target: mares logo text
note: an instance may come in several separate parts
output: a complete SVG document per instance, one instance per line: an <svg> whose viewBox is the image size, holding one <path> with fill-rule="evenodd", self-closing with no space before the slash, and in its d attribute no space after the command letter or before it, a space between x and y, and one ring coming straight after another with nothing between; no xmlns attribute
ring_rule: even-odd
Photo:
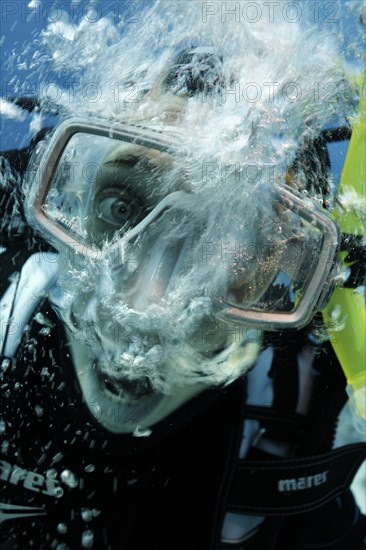
<svg viewBox="0 0 366 550"><path fill-rule="evenodd" d="M60 484L56 479L47 477L41 474L34 472L25 470L17 466L12 465L4 460L0 460L0 480L10 483L17 486L22 485L25 489L57 498L60 498L64 492Z"/></svg>

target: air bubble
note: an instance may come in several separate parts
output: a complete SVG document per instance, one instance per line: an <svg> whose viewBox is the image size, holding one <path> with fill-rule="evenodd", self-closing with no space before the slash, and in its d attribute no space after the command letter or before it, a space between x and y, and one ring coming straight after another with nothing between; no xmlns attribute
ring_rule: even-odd
<svg viewBox="0 0 366 550"><path fill-rule="evenodd" d="M42 313L38 312L34 317L34 320L41 325L42 325L49 328L53 328L54 324L44 315Z"/></svg>
<svg viewBox="0 0 366 550"><path fill-rule="evenodd" d="M51 328L47 327L42 328L39 332L39 335L46 336L48 336L51 332Z"/></svg>
<svg viewBox="0 0 366 550"><path fill-rule="evenodd" d="M0 435L3 435L6 431L6 422L2 419L0 419Z"/></svg>
<svg viewBox="0 0 366 550"><path fill-rule="evenodd" d="M330 314L331 320L334 322L340 319L341 315L341 305L339 304L337 304L332 310Z"/></svg>
<svg viewBox="0 0 366 550"><path fill-rule="evenodd" d="M136 437L148 437L151 435L152 431L152 430L147 428L145 429L141 428L138 424L135 429L133 433L133 436Z"/></svg>
<svg viewBox="0 0 366 550"><path fill-rule="evenodd" d="M92 521L93 518L97 517L100 513L100 511L96 509L83 508L81 511L81 516L83 520L83 521L88 522Z"/></svg>
<svg viewBox="0 0 366 550"><path fill-rule="evenodd" d="M90 522L92 519L92 514L90 509L83 509L81 512L81 514L83 521L88 522Z"/></svg>
<svg viewBox="0 0 366 550"><path fill-rule="evenodd" d="M35 412L38 417L42 417L44 415L44 411L43 407L39 406L41 405L36 405L34 408Z"/></svg>
<svg viewBox="0 0 366 550"><path fill-rule="evenodd" d="M94 535L93 531L89 530L82 532L82 536L81 543L83 548L85 548L89 549L93 547L94 539Z"/></svg>
<svg viewBox="0 0 366 550"><path fill-rule="evenodd" d="M56 528L58 532L58 533L62 534L62 535L67 533L68 528L66 524L64 523L59 523Z"/></svg>
<svg viewBox="0 0 366 550"><path fill-rule="evenodd" d="M127 480L127 485L131 486L132 485L138 482L138 479L137 478L133 478L129 480Z"/></svg>
<svg viewBox="0 0 366 550"><path fill-rule="evenodd" d="M4 359L1 364L1 370L5 371L4 372L10 367L11 363L10 359Z"/></svg>
<svg viewBox="0 0 366 550"><path fill-rule="evenodd" d="M65 470L61 472L60 476L61 480L63 483L71 488L76 488L78 485L78 481L77 477L71 470L65 469Z"/></svg>
<svg viewBox="0 0 366 550"><path fill-rule="evenodd" d="M64 456L63 453L59 452L58 453L57 452L53 458L53 463L56 463L60 461L63 457Z"/></svg>
<svg viewBox="0 0 366 550"><path fill-rule="evenodd" d="M63 496L64 492L64 490L59 486L55 486L49 490L47 494L53 495L56 498L60 498Z"/></svg>

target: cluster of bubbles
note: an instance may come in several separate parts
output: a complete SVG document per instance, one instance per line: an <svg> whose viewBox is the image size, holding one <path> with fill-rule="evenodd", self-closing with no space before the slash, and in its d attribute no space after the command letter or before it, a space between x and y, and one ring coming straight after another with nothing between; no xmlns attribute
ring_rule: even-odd
<svg viewBox="0 0 366 550"><path fill-rule="evenodd" d="M235 235L246 241L261 245L261 232L257 221L272 217L271 201L274 183L283 184L283 168L290 165L301 141L306 137L316 138L321 128L335 117L347 117L357 104L357 95L339 58L337 35L302 21L291 23L284 19L275 22L265 16L254 24L242 18L235 22L229 17L202 17L202 2L178 1L172 4L156 1L147 4L138 15L138 21L130 25L107 16L92 22L85 17L78 22L63 20L50 22L40 35L32 59L32 65L41 78L48 79L48 74L63 75L63 86L56 102L62 114L131 122L164 129L168 126L178 129L181 137L180 167L189 176L190 190L193 195L190 220L206 219L206 228L195 245L199 251L204 243L235 240ZM225 361L203 362L201 352L186 343L195 336L198 327L212 315L213 307L209 294L213 281L219 286L227 287L230 270L207 266L191 269L165 309L154 306L142 313L132 310L118 294L110 275L113 266L85 262L84 266L66 266L60 284L66 291L56 299L65 318L70 320L70 311L77 319L79 328L92 323L96 327L92 355L99 358L104 369L110 368L129 377L148 376L155 389L168 393L174 381L199 373L198 378L217 383L234 378ZM187 72L172 74L171 70L185 51L203 51L208 48L212 54L206 59L194 54L186 62L189 80L196 82L204 69L211 79L209 87L201 86L192 94L187 86ZM253 162L260 168L271 163L282 168L270 182L265 171L256 180L237 178L232 167L245 166ZM141 330L131 340L127 336L116 344L108 333L111 322L122 327L139 326ZM235 371L235 377L251 363L255 354L252 346L239 350L243 359ZM216 170L202 178L202 166L208 162L225 167L228 174L224 182ZM161 364L175 363L168 382L166 372L161 376ZM196 225L187 221L184 232L195 232Z"/></svg>

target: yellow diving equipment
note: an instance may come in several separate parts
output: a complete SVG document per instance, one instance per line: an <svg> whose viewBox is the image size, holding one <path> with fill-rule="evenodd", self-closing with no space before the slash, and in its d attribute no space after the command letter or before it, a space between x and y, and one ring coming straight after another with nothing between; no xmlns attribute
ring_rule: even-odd
<svg viewBox="0 0 366 550"><path fill-rule="evenodd" d="M347 390L351 398L352 408L357 414L356 425L363 430L364 426L360 419L366 420L366 351L365 347L366 331L366 311L364 290L360 289L344 288L336 288L323 314L332 345L344 372L348 383ZM362 216L366 211L366 89L364 81L362 89L358 115L353 128L352 135L337 194L341 203L343 198L349 199L350 204L356 204L357 208L350 207L345 210L341 207L333 212L334 216L343 234L356 236L361 239L365 237L365 226ZM345 259L344 263L347 267L347 258L345 253L341 251L341 257Z"/></svg>

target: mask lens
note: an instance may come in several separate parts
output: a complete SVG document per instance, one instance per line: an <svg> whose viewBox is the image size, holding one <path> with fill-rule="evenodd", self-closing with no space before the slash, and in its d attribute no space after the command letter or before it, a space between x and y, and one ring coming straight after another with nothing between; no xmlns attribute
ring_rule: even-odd
<svg viewBox="0 0 366 550"><path fill-rule="evenodd" d="M162 179L173 162L168 154L154 149L102 136L80 132L73 135L64 149L58 163L42 208L47 217L75 240L85 245L100 248L117 237L121 237L130 229L135 226L143 219L154 204L156 194Z"/></svg>
<svg viewBox="0 0 366 550"><path fill-rule="evenodd" d="M282 220L281 226L277 226L277 232L268 237L268 241L256 250L256 269L250 281L244 280L239 277L229 292L228 301L230 305L248 310L274 312L293 312L302 298L311 280L322 249L322 235L320 230L301 218L295 213L287 212ZM284 232L283 225L287 226Z"/></svg>
<svg viewBox="0 0 366 550"><path fill-rule="evenodd" d="M227 317L250 322L262 323L269 328L285 326L300 327L309 319L320 297L334 262L338 239L337 229L331 220L322 212L313 205L307 204L287 190L281 190L273 205L272 220L267 228L261 227L259 234L263 235L261 242L251 251L250 258L242 256L243 270L237 270L228 295L225 313ZM250 270L245 264L251 266Z"/></svg>

